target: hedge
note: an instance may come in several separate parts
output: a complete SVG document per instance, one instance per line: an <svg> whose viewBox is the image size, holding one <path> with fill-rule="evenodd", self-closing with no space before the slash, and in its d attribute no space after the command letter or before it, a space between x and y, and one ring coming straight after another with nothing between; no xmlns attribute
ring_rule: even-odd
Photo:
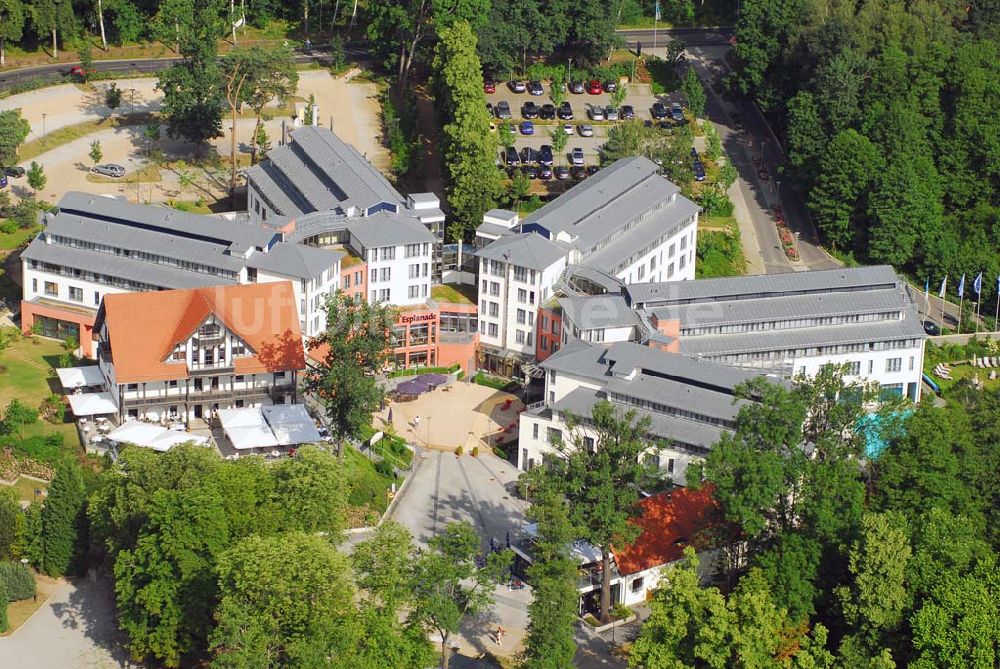
<svg viewBox="0 0 1000 669"><path fill-rule="evenodd" d="M9 562L0 562L0 585L5 590L8 602L24 600L34 597L37 593L35 579L30 569L23 563Z"/></svg>

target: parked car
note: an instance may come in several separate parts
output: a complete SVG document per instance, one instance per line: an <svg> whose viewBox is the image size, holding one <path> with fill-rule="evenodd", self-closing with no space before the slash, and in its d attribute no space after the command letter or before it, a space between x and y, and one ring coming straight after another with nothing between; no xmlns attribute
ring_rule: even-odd
<svg viewBox="0 0 1000 669"><path fill-rule="evenodd" d="M635 115L634 111L634 107L630 105L623 105L620 110L621 118L625 120L630 120L634 119Z"/></svg>
<svg viewBox="0 0 1000 669"><path fill-rule="evenodd" d="M581 124L578 128L578 134L582 137L593 137L594 133L593 126L586 124Z"/></svg>
<svg viewBox="0 0 1000 669"><path fill-rule="evenodd" d="M582 180L587 178L587 173L586 169L582 166L575 166L571 168L571 174L574 180Z"/></svg>
<svg viewBox="0 0 1000 669"><path fill-rule="evenodd" d="M592 176L592 175L597 173L600 169L600 167L596 165L591 165L591 166L586 167L588 176Z"/></svg>
<svg viewBox="0 0 1000 669"><path fill-rule="evenodd" d="M571 150L571 164L575 166L582 166L584 163L584 153L582 149L578 147Z"/></svg>
<svg viewBox="0 0 1000 669"><path fill-rule="evenodd" d="M516 166L520 164L520 158L517 151L514 147L507 147L505 150L505 161L508 166Z"/></svg>
<svg viewBox="0 0 1000 669"><path fill-rule="evenodd" d="M605 111L603 107L599 106L592 106L588 112L589 118L594 121L605 121Z"/></svg>
<svg viewBox="0 0 1000 669"><path fill-rule="evenodd" d="M605 116L608 121L615 121L619 120L619 110L609 105L605 110Z"/></svg>
<svg viewBox="0 0 1000 669"><path fill-rule="evenodd" d="M937 336L941 334L940 328L937 324L932 321L926 320L928 321L924 321L923 326L925 333L931 336Z"/></svg>
<svg viewBox="0 0 1000 669"><path fill-rule="evenodd" d="M25 168L18 166L8 166L10 167L5 167L3 171L6 176L14 178L19 178L24 177L25 173Z"/></svg>
<svg viewBox="0 0 1000 669"><path fill-rule="evenodd" d="M521 167L522 172L530 179L538 179L538 167L533 164L526 164Z"/></svg>
<svg viewBox="0 0 1000 669"><path fill-rule="evenodd" d="M531 95L536 96L540 96L544 94L544 90L541 82L537 81L532 81L527 84L527 92Z"/></svg>
<svg viewBox="0 0 1000 669"><path fill-rule="evenodd" d="M539 114L539 118L545 120L551 120L555 119L556 115L556 107L552 104L544 104L541 108Z"/></svg>
<svg viewBox="0 0 1000 669"><path fill-rule="evenodd" d="M574 116L572 108L569 102L564 102L558 107L558 118L562 120L573 120Z"/></svg>
<svg viewBox="0 0 1000 669"><path fill-rule="evenodd" d="M538 167L538 175L540 179L544 180L548 180L552 179L553 175L553 170L551 166L543 164Z"/></svg>
<svg viewBox="0 0 1000 669"><path fill-rule="evenodd" d="M670 113L671 118L675 121L684 121L683 107L678 103L674 102L671 106Z"/></svg>
<svg viewBox="0 0 1000 669"><path fill-rule="evenodd" d="M537 161L543 165L552 165L554 160L553 150L551 145L545 144L540 147L538 152Z"/></svg>
<svg viewBox="0 0 1000 669"><path fill-rule="evenodd" d="M125 169L122 165L110 164L100 164L91 169L94 173L115 178L119 178L123 177L125 173Z"/></svg>
<svg viewBox="0 0 1000 669"><path fill-rule="evenodd" d="M608 81L603 83L603 89L605 92L612 93L616 91L618 86L617 82L613 81Z"/></svg>
<svg viewBox="0 0 1000 669"><path fill-rule="evenodd" d="M692 165L694 173L694 177L696 181L700 182L706 180L706 175L704 167L700 160L695 160Z"/></svg>
<svg viewBox="0 0 1000 669"><path fill-rule="evenodd" d="M77 77L82 79L86 77L95 73L97 71L92 69L88 70L80 65L74 65L67 70L66 74L73 77Z"/></svg>
<svg viewBox="0 0 1000 669"><path fill-rule="evenodd" d="M523 164L532 163L538 162L538 151L530 147L525 147L521 149L520 157Z"/></svg>
<svg viewBox="0 0 1000 669"><path fill-rule="evenodd" d="M599 95L602 91L602 87L600 82L596 80L591 80L587 86L587 92L592 95Z"/></svg>
<svg viewBox="0 0 1000 669"><path fill-rule="evenodd" d="M564 134L571 135L575 134L574 133L574 128L572 124L564 124L563 126L563 130Z"/></svg>
<svg viewBox="0 0 1000 669"><path fill-rule="evenodd" d="M533 101L527 101L522 105L521 112L522 119L534 119L538 117L539 113L539 108Z"/></svg>
<svg viewBox="0 0 1000 669"><path fill-rule="evenodd" d="M534 135L534 125L531 120L526 120L521 123L519 127L521 135Z"/></svg>
<svg viewBox="0 0 1000 669"><path fill-rule="evenodd" d="M522 93L526 92L526 84L522 81L513 80L508 82L508 86L511 91L515 93Z"/></svg>
<svg viewBox="0 0 1000 669"><path fill-rule="evenodd" d="M569 88L570 92L574 94L583 94L585 91L585 84L581 81L577 80L570 83Z"/></svg>
<svg viewBox="0 0 1000 669"><path fill-rule="evenodd" d="M570 178L570 171L568 167L564 165L555 166L554 175L557 180L565 180Z"/></svg>
<svg viewBox="0 0 1000 669"><path fill-rule="evenodd" d="M497 118L504 120L508 120L512 118L511 108L507 101L499 101L496 105L495 110Z"/></svg>
<svg viewBox="0 0 1000 669"><path fill-rule="evenodd" d="M488 94L492 94L496 92L496 88L495 83L491 80L484 80L484 93Z"/></svg>
<svg viewBox="0 0 1000 669"><path fill-rule="evenodd" d="M667 110L664 104L660 102L654 102L651 108L651 115L653 119L660 120L667 118L668 114Z"/></svg>
<svg viewBox="0 0 1000 669"><path fill-rule="evenodd" d="M675 127L673 121L663 120L658 122L658 126L660 130L665 130L671 133Z"/></svg>

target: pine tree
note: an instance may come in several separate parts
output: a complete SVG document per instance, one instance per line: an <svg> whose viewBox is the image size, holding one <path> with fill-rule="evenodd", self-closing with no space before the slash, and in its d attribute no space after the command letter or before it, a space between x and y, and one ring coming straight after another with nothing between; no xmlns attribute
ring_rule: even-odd
<svg viewBox="0 0 1000 669"><path fill-rule="evenodd" d="M58 469L50 487L41 515L42 533L42 571L51 576L63 576L79 564L74 564L79 555L84 519L85 490L81 471L78 465L69 461Z"/></svg>

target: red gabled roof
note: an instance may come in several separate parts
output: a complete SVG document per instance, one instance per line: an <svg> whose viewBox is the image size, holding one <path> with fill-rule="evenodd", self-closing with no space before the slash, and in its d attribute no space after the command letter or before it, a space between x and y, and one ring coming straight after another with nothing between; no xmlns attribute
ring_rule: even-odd
<svg viewBox="0 0 1000 669"><path fill-rule="evenodd" d="M714 499L712 486L706 485L698 490L683 488L658 494L641 500L638 505L642 514L629 521L643 529L642 533L632 545L622 549L612 549L620 573L624 575L636 573L680 559L686 546L690 544L698 533L712 524L716 516L717 505Z"/></svg>
<svg viewBox="0 0 1000 669"><path fill-rule="evenodd" d="M235 359L234 366L238 374L300 370L306 367L296 303L291 282L283 282L220 286L195 289L105 295L102 306L115 367L117 382L122 384L187 378L188 372L185 363L168 361L176 345L187 340L211 314L250 347L255 355Z"/></svg>

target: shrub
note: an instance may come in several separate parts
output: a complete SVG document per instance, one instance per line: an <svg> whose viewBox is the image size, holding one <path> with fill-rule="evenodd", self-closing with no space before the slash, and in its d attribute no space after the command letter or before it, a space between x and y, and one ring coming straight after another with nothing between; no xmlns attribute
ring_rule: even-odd
<svg viewBox="0 0 1000 669"><path fill-rule="evenodd" d="M476 446L471 449L471 455L474 457L478 457L479 453L479 448L480 447Z"/></svg>
<svg viewBox="0 0 1000 669"><path fill-rule="evenodd" d="M394 475L394 470L392 464L387 460L382 460L375 463L375 468L376 472L383 476L387 478L392 478Z"/></svg>
<svg viewBox="0 0 1000 669"><path fill-rule="evenodd" d="M39 413L43 419L56 424L60 424L64 422L66 407L60 395L52 394L43 400L39 407Z"/></svg>
<svg viewBox="0 0 1000 669"><path fill-rule="evenodd" d="M5 633L9 627L9 623L7 615L7 607L6 604L0 606L0 633ZM0 582L0 602L6 602L8 598L7 596L6 587Z"/></svg>
<svg viewBox="0 0 1000 669"><path fill-rule="evenodd" d="M463 454L464 450L462 446L457 446L454 451L454 452L456 456L460 456Z"/></svg>
<svg viewBox="0 0 1000 669"><path fill-rule="evenodd" d="M34 597L37 593L35 579L28 566L17 562L0 562L0 588L4 588L9 602L24 600Z"/></svg>
<svg viewBox="0 0 1000 669"><path fill-rule="evenodd" d="M627 607L622 604L618 603L613 606L612 611L612 618L618 620L625 619L632 615L632 611Z"/></svg>

